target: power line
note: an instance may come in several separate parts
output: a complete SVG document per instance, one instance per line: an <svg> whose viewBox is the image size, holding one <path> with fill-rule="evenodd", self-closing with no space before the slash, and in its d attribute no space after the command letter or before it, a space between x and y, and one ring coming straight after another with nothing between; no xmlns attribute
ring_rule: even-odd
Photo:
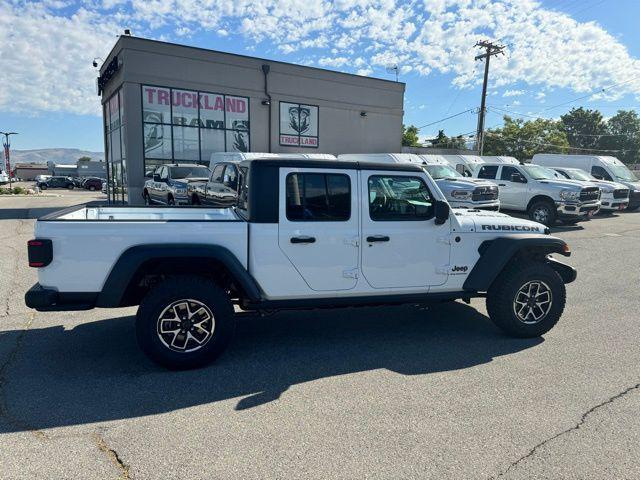
<svg viewBox="0 0 640 480"><path fill-rule="evenodd" d="M421 126L416 128L419 130L442 122L451 119L469 112L471 112L475 109L471 108L466 110L447 117L441 119Z"/></svg>

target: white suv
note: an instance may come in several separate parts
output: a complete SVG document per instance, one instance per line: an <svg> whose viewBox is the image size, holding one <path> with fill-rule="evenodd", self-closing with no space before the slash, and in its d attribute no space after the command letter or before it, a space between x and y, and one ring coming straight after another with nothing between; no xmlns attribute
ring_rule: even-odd
<svg viewBox="0 0 640 480"><path fill-rule="evenodd" d="M552 170L536 165L529 164L521 165L498 163L486 163L474 174L478 178L495 181L499 188L499 197L502 209L528 212L530 219L549 226L553 226L557 220L570 224L584 220L593 215L600 209L600 189L596 186L581 186L579 182L558 178L558 174Z"/></svg>

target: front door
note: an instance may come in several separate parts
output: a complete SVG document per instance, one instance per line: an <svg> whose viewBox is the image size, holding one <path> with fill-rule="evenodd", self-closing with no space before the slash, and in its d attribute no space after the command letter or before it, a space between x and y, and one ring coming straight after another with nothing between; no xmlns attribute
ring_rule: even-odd
<svg viewBox="0 0 640 480"><path fill-rule="evenodd" d="M361 191L362 225L361 229L362 271L364 277L371 287L382 289L400 288L412 289L444 284L447 278L450 248L448 242L450 234L449 220L442 225L434 225L434 198L427 185L424 176L409 172L368 171L364 169L361 174Z"/></svg>
<svg viewBox="0 0 640 480"><path fill-rule="evenodd" d="M357 177L356 171L300 168L281 168L279 182L280 201L279 214L279 247L289 260L310 289L317 291L347 290L356 287L358 275L359 243L358 238Z"/></svg>
<svg viewBox="0 0 640 480"><path fill-rule="evenodd" d="M527 185L525 183L512 181L512 175L517 174L523 179L525 178L521 172L516 167L508 165L503 165L499 173L498 184L501 207L507 209L522 209L524 202Z"/></svg>

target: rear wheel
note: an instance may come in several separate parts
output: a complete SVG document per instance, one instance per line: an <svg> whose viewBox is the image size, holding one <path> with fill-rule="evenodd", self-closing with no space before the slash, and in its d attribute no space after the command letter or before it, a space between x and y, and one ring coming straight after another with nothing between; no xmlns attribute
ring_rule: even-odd
<svg viewBox="0 0 640 480"><path fill-rule="evenodd" d="M556 220L557 214L555 206L551 201L543 200L534 202L529 208L528 211L529 218L533 221L549 226L553 226Z"/></svg>
<svg viewBox="0 0 640 480"><path fill-rule="evenodd" d="M144 204L147 206L151 205L151 200L149 195L147 191L144 191L143 194Z"/></svg>
<svg viewBox="0 0 640 480"><path fill-rule="evenodd" d="M564 283L558 273L548 264L541 262L530 261L525 264L512 265L508 267L494 283L489 290L487 296L487 310L491 319L498 327L511 336L520 337L537 337L549 331L558 321L564 309L566 298L566 291Z"/></svg>
<svg viewBox="0 0 640 480"><path fill-rule="evenodd" d="M169 196L167 201L168 205L173 205L171 206L175 205L175 199L171 196Z"/></svg>
<svg viewBox="0 0 640 480"><path fill-rule="evenodd" d="M184 369L200 367L213 361L224 351L232 339L235 328L235 320L233 308L229 299L223 290L211 281L197 276L182 276L167 279L149 292L139 307L136 320L136 335L139 346L152 361L171 369Z"/></svg>
<svg viewBox="0 0 640 480"><path fill-rule="evenodd" d="M42 190L46 190L48 188L46 184L42 184L38 186L40 187L39 188Z"/></svg>
<svg viewBox="0 0 640 480"><path fill-rule="evenodd" d="M72 184L70 184L66 187L70 190L72 190L76 187Z"/></svg>
<svg viewBox="0 0 640 480"><path fill-rule="evenodd" d="M193 194L195 195L192 196L192 205L201 205L200 199L199 199L198 195Z"/></svg>
<svg viewBox="0 0 640 480"><path fill-rule="evenodd" d="M96 189L96 187L92 185L91 185L87 188L91 191L95 191Z"/></svg>

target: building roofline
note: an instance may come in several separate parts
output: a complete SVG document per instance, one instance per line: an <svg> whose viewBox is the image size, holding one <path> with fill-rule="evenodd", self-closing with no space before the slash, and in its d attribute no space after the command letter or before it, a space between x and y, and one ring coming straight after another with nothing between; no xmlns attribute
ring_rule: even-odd
<svg viewBox="0 0 640 480"><path fill-rule="evenodd" d="M394 85L402 85L403 89L407 86L405 82L397 81L375 77L366 76L340 71L288 62L247 55L228 52L201 47L187 45L128 35L120 35L118 39L108 54L106 59L110 59L116 52L121 50L126 47L122 46L118 47L121 42L127 42L129 39L156 44L195 50L205 52L220 54L238 58L262 61L277 64L296 67L341 75L359 79L366 79L379 82L383 82ZM102 74L103 67L107 66L107 61L100 66L100 73Z"/></svg>

